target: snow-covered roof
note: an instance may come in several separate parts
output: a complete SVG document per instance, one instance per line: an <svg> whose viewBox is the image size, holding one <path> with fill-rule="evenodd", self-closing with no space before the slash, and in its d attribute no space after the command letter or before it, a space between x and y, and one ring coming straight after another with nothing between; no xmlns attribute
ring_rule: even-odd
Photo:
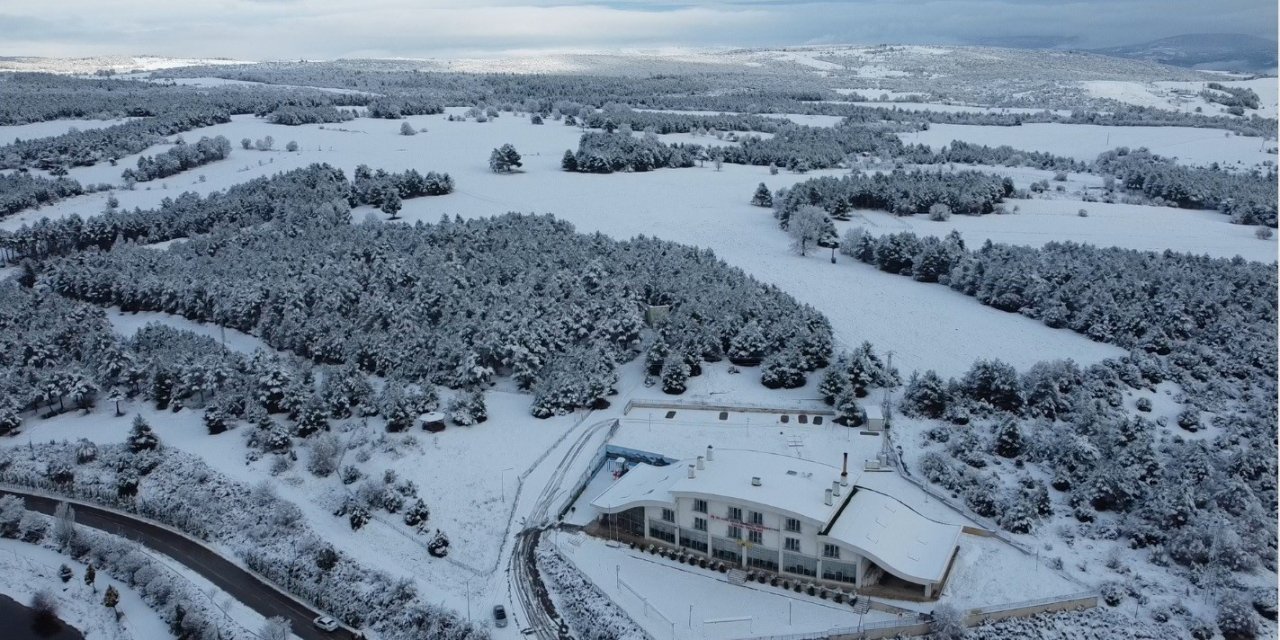
<svg viewBox="0 0 1280 640"><path fill-rule="evenodd" d="M851 547L889 572L905 580L916 583L938 583L943 579L953 553L957 547L962 527L937 522L924 517L897 500L872 490L860 489L854 493L849 503L826 533L827 537Z"/></svg>
<svg viewBox="0 0 1280 640"><path fill-rule="evenodd" d="M639 462L591 502L592 506L605 513L614 513L641 506L669 506L673 503L670 488L674 481L686 472L685 467L678 465L659 467Z"/></svg>
<svg viewBox="0 0 1280 640"><path fill-rule="evenodd" d="M884 417L883 409L880 404L872 403L868 403L862 406L868 420L878 419L882 420Z"/></svg>
<svg viewBox="0 0 1280 640"><path fill-rule="evenodd" d="M832 481L840 480L840 468L785 455L745 450L714 449L714 460L704 462L704 469L696 470L694 478L687 478L687 466L696 462L685 460L680 462L681 474L671 487L671 493L680 496L691 496L758 506L769 510L786 512L825 525L849 494L852 486L842 487L841 496L833 498L833 505L825 505L825 490L832 488ZM755 486L752 479L759 477L761 486Z"/></svg>
<svg viewBox="0 0 1280 640"><path fill-rule="evenodd" d="M445 414L441 412L427 412L419 415L418 420L421 422L443 422L446 418Z"/></svg>

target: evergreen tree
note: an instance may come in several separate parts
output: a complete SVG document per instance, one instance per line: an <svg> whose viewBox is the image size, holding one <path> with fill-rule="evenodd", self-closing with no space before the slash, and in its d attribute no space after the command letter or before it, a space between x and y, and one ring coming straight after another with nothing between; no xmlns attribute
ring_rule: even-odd
<svg viewBox="0 0 1280 640"><path fill-rule="evenodd" d="M913 373L906 386L899 407L905 414L933 419L942 418L947 408L948 402L948 396L946 386L934 370L928 370L921 374Z"/></svg>
<svg viewBox="0 0 1280 640"><path fill-rule="evenodd" d="M119 604L119 594L113 585L109 585L105 593L103 601L104 606L114 609Z"/></svg>
<svg viewBox="0 0 1280 640"><path fill-rule="evenodd" d="M807 379L799 364L797 354L789 351L782 351L770 355L761 362L761 382L767 387L773 389L783 388L788 389L803 387Z"/></svg>
<svg viewBox="0 0 1280 640"><path fill-rule="evenodd" d="M93 564L88 564L85 571L84 576L84 581L86 585L92 587L94 584L96 577L96 571Z"/></svg>
<svg viewBox="0 0 1280 640"><path fill-rule="evenodd" d="M825 403L833 406L838 398L851 389L847 372L848 364L843 353L833 365L824 372L819 388L819 392L822 396Z"/></svg>
<svg viewBox="0 0 1280 640"><path fill-rule="evenodd" d="M63 583L68 583L74 576L73 570L65 564L61 564L59 571L59 577Z"/></svg>
<svg viewBox="0 0 1280 640"><path fill-rule="evenodd" d="M865 415L855 396L852 392L846 392L836 399L835 408L837 415L836 420L840 423L852 428L861 427L865 422Z"/></svg>
<svg viewBox="0 0 1280 640"><path fill-rule="evenodd" d="M416 129L407 121L401 123L399 133L403 136L412 136L417 134Z"/></svg>
<svg viewBox="0 0 1280 640"><path fill-rule="evenodd" d="M381 200L380 210L388 215L391 220L398 219L398 214L402 207L402 201L398 191L394 188L389 188L385 190Z"/></svg>
<svg viewBox="0 0 1280 640"><path fill-rule="evenodd" d="M157 448L159 444L159 440L152 431L151 427L141 415L136 415L133 421L131 431L127 441L130 451L136 453L146 450L153 450Z"/></svg>
<svg viewBox="0 0 1280 640"><path fill-rule="evenodd" d="M672 354L667 357L661 369L661 378L663 391L668 394L677 395L684 393L687 387L687 381L689 377L689 367L682 356L678 354Z"/></svg>
<svg viewBox="0 0 1280 640"><path fill-rule="evenodd" d="M731 339L727 355L732 363L741 366L752 366L759 363L768 346L764 333L759 323L753 319L744 324Z"/></svg>
<svg viewBox="0 0 1280 640"><path fill-rule="evenodd" d="M752 205L760 207L773 207L773 198L772 194L765 183L761 182L758 186L751 200Z"/></svg>
<svg viewBox="0 0 1280 640"><path fill-rule="evenodd" d="M996 428L994 447L994 452L998 455L1005 458L1016 458L1022 453L1023 447L1022 434L1016 419L1011 416L1006 416Z"/></svg>
<svg viewBox="0 0 1280 640"><path fill-rule="evenodd" d="M563 171L578 171L579 168L576 157L572 151L573 150L566 150L561 163Z"/></svg>
<svg viewBox="0 0 1280 640"><path fill-rule="evenodd" d="M494 149L490 156L489 165L492 172L499 173L506 173L522 166L521 156L511 144L507 143L498 148Z"/></svg>

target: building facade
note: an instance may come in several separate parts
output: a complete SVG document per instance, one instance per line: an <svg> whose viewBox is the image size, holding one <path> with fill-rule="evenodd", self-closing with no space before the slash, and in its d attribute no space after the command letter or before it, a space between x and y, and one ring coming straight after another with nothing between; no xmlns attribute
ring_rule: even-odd
<svg viewBox="0 0 1280 640"><path fill-rule="evenodd" d="M805 460L758 452L730 450L716 451L709 446L705 456L665 467L636 464L591 503L602 513L602 521L632 536L714 558L737 567L769 571L857 590L876 583L917 590L925 600L936 596L944 581L958 545L960 527L930 521L892 498L858 486L845 471Z"/></svg>

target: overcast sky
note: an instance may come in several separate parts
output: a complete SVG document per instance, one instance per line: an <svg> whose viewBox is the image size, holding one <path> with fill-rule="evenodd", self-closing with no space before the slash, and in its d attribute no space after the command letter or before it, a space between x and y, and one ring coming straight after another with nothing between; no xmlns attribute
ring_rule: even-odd
<svg viewBox="0 0 1280 640"><path fill-rule="evenodd" d="M107 54L218 57L243 59L454 56L517 51L851 43L1013 44L1030 42L1080 48L1125 44L1185 33L1242 33L1275 39L1277 0L855 0L818 2L806 0L470 0L163 0L0 0L0 55L86 56Z"/></svg>

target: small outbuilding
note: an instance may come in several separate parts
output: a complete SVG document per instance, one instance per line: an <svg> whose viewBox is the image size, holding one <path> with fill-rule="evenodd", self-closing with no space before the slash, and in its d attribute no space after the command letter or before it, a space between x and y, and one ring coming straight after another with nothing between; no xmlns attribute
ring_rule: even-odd
<svg viewBox="0 0 1280 640"><path fill-rule="evenodd" d="M870 431L883 431L885 427L885 418L883 408L880 404L868 403L863 406L866 420L863 429Z"/></svg>
<svg viewBox="0 0 1280 640"><path fill-rule="evenodd" d="M423 430L434 433L442 432L446 427L446 416L440 412L428 412L420 415L417 420Z"/></svg>

